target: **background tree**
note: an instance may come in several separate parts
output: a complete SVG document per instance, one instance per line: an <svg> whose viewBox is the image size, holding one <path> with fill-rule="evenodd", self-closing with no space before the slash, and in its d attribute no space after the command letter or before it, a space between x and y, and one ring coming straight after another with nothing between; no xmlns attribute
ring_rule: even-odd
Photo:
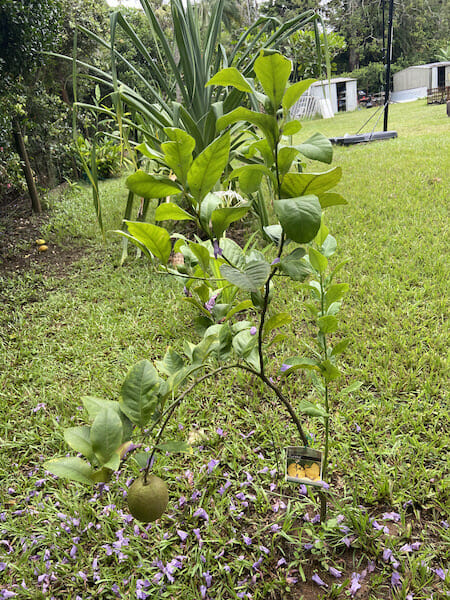
<svg viewBox="0 0 450 600"><path fill-rule="evenodd" d="M296 14L310 10L321 10L322 6L320 0L269 0L261 6L261 12L267 15L276 17L283 21L288 20L296 16Z"/></svg>
<svg viewBox="0 0 450 600"><path fill-rule="evenodd" d="M1 102L1 112L9 117L3 120L2 136L5 140L5 145L12 136L17 153L20 157L34 212L42 212L26 147L21 122L26 114L21 98L26 94L26 86L32 79L38 64L42 61L42 52L52 48L57 43L60 14L60 0L30 0L26 2L18 0L3 0L0 9L0 79L2 87Z"/></svg>
<svg viewBox="0 0 450 600"><path fill-rule="evenodd" d="M446 0L400 0L395 2L394 13L393 61L405 66L432 61L440 47L447 43L450 24L450 3ZM387 22L388 0L384 3L380 0L330 0L327 5L329 23L335 31L343 35L347 43L347 52L342 55L342 70L352 70L373 62L383 62L383 4L385 4L385 19L387 32Z"/></svg>

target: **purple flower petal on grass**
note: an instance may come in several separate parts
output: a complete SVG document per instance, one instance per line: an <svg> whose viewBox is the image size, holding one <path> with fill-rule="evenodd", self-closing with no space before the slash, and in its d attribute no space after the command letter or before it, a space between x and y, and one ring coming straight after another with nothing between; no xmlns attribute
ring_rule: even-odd
<svg viewBox="0 0 450 600"><path fill-rule="evenodd" d="M204 519L205 521L209 521L209 517L205 510L203 508L199 508L194 512L193 516L196 517L198 517Z"/></svg>
<svg viewBox="0 0 450 600"><path fill-rule="evenodd" d="M387 562L390 560L393 554L391 549L387 548L385 548L382 556L384 561Z"/></svg>
<svg viewBox="0 0 450 600"><path fill-rule="evenodd" d="M209 474L214 470L216 466L220 464L220 460L212 459L211 459L208 464L207 467L207 473Z"/></svg>
<svg viewBox="0 0 450 600"><path fill-rule="evenodd" d="M382 515L383 520L390 520L396 522L400 521L401 517L399 513L393 512L387 512Z"/></svg>
<svg viewBox="0 0 450 600"><path fill-rule="evenodd" d="M183 543L187 538L189 534L181 530L177 530L177 533Z"/></svg>
<svg viewBox="0 0 450 600"><path fill-rule="evenodd" d="M274 265L280 263L280 258L279 257L275 258L272 262L271 265Z"/></svg>
<svg viewBox="0 0 450 600"><path fill-rule="evenodd" d="M360 578L360 574L356 573L352 573L351 580L351 585L349 590L352 596L353 597L361 587L361 585L359 582Z"/></svg>
<svg viewBox="0 0 450 600"><path fill-rule="evenodd" d="M396 571L394 571L391 578L391 586L394 587L398 586L401 582L401 578L399 573Z"/></svg>
<svg viewBox="0 0 450 600"><path fill-rule="evenodd" d="M435 569L434 568L434 572L441 580L445 580L446 576L446 572L447 574L448 570L444 570L444 569L440 567Z"/></svg>
<svg viewBox="0 0 450 600"><path fill-rule="evenodd" d="M256 334L257 332L257 328L254 326L253 325L250 329L250 333L252 336Z"/></svg>
<svg viewBox="0 0 450 600"><path fill-rule="evenodd" d="M342 572L337 569L333 567L330 567L329 570L330 574L336 578L340 578L342 576Z"/></svg>
<svg viewBox="0 0 450 600"><path fill-rule="evenodd" d="M252 543L252 539L249 537L245 535L242 535L244 543L247 545L251 545Z"/></svg>
<svg viewBox="0 0 450 600"><path fill-rule="evenodd" d="M280 371L283 372L287 371L292 365L289 365L285 363L282 363L281 368L280 366Z"/></svg>
<svg viewBox="0 0 450 600"><path fill-rule="evenodd" d="M193 529L193 532L196 537L198 541L199 548L202 548L203 544L203 541L200 534L200 529L196 528L197 529Z"/></svg>
<svg viewBox="0 0 450 600"><path fill-rule="evenodd" d="M327 587L329 586L320 578L320 576L316 573L314 573L311 579L312 579L313 582L320 586Z"/></svg>

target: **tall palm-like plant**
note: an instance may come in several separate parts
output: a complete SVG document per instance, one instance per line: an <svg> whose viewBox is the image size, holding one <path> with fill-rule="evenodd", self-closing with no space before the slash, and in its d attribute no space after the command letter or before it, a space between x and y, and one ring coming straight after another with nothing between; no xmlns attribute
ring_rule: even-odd
<svg viewBox="0 0 450 600"><path fill-rule="evenodd" d="M173 126L183 127L196 141L196 152L200 153L217 135L215 120L241 103L244 93L235 89L221 88L213 90L205 85L220 68L234 66L246 77L251 77L254 62L260 48L272 48L308 23L312 23L317 31L322 23L319 15L313 11L307 11L282 24L275 17L261 17L244 32L230 53L220 42L220 37L225 0L218 0L212 7L209 23L205 35L200 35L198 12L189 0L170 0L173 26L173 41L165 34L151 5L149 0L140 0L162 60L156 63L132 27L119 10L111 15L111 34L109 42L82 27L83 33L94 39L101 45L110 49L111 59L111 72L107 72L77 60L78 65L88 72L91 79L112 91L117 115L121 124L132 126L141 132L150 145L158 147L164 137L163 128ZM149 66L152 77L149 81L115 49L115 40L119 27ZM146 93L140 93L120 81L117 76L117 65L121 62L145 85ZM86 108L111 114L106 107L82 104ZM124 115L124 105L133 118Z"/></svg>
<svg viewBox="0 0 450 600"><path fill-rule="evenodd" d="M229 53L220 41L225 0L217 0L212 7L206 34L201 35L198 10L187 0L170 0L173 29L173 40L166 35L149 0L140 0L160 58L156 63L145 45L119 10L111 15L111 34L109 42L80 26L82 32L110 50L111 71L107 72L76 59L76 47L73 57L59 57L73 61L75 81L77 67L81 67L96 84L111 91L113 106L109 108L99 103L95 104L75 103L80 107L105 114L107 119L115 119L128 145L127 131L133 131L134 143L141 140L146 142L146 155L151 158L153 149L157 161L162 142L167 141L166 128L179 127L195 139L194 155L198 155L220 134L216 127L217 120L239 106L247 93L246 87L210 87L206 85L221 68L236 67L244 78L252 79L254 62L258 55L258 50L275 48L294 32L310 23L315 27L319 58L321 53L319 26L325 31L321 17L314 10L307 11L283 23L273 17L260 17L243 34ZM116 49L115 40L119 31L125 35L148 66L152 79L147 78ZM142 83L139 91L120 81L117 74L120 62ZM100 196L96 193L93 201L102 231ZM129 193L124 219L130 219L133 203L133 192ZM95 146L88 177L95 183ZM233 141L230 162L234 157L240 143L238 138ZM248 94L248 102L255 102L253 94ZM121 261L125 259L127 250L125 245Z"/></svg>

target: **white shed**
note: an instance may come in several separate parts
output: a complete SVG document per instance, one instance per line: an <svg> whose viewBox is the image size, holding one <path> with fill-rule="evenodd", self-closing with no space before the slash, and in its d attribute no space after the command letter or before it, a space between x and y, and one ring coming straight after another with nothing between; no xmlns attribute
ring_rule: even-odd
<svg viewBox="0 0 450 600"><path fill-rule="evenodd" d="M307 92L310 95L322 99L327 99L330 101L334 114L343 111L352 111L356 109L358 105L357 96L357 80L353 78L348 78L342 77L323 81L319 81L312 84Z"/></svg>
<svg viewBox="0 0 450 600"><path fill-rule="evenodd" d="M398 72L393 75L393 91L391 95L391 101L398 102L427 97L427 89L445 88L450 86L450 62L437 62L423 65L413 66L409 67Z"/></svg>

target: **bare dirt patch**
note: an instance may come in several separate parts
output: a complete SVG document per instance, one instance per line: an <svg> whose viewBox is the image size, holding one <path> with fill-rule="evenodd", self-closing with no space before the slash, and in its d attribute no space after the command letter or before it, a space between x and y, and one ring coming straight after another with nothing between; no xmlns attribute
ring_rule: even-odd
<svg viewBox="0 0 450 600"><path fill-rule="evenodd" d="M60 246L46 239L48 249L44 252L40 252L36 240L46 238L42 232L49 219L48 214L37 215L33 214L26 199L18 199L6 202L0 199L0 276L6 276L27 271L31 269L58 276L64 275L71 264L86 254L86 248Z"/></svg>

